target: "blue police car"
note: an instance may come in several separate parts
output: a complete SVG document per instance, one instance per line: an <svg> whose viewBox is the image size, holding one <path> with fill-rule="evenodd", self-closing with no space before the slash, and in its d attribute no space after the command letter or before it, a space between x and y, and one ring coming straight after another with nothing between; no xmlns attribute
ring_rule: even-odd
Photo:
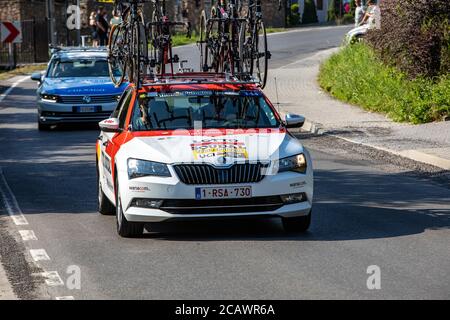
<svg viewBox="0 0 450 320"><path fill-rule="evenodd" d="M48 130L53 125L63 123L75 123L98 122L108 118L116 106L117 102L127 85L126 83L116 88L110 79L107 58L108 54L106 48L96 48L83 47L79 48L55 48L45 73L34 73L30 78L39 82L39 86L37 90L38 120L39 130Z"/></svg>

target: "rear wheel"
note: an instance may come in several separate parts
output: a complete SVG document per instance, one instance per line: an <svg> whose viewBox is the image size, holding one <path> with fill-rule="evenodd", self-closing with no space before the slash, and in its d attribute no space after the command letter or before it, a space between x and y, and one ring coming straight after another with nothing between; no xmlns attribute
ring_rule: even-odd
<svg viewBox="0 0 450 320"><path fill-rule="evenodd" d="M311 219L312 211L310 211L308 215L299 217L287 218L282 218L282 220L283 226L286 232L295 233L299 233L306 232L309 228L311 223Z"/></svg>
<svg viewBox="0 0 450 320"><path fill-rule="evenodd" d="M130 238L136 237L142 235L144 228L144 224L135 222L129 222L126 218L123 212L122 202L121 199L118 182L116 177L116 218L117 232L121 237Z"/></svg>

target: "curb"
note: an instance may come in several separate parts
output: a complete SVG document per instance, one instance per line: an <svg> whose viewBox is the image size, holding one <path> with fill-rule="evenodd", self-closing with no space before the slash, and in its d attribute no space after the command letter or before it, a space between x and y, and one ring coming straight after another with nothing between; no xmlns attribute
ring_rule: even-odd
<svg viewBox="0 0 450 320"><path fill-rule="evenodd" d="M415 161L434 166L440 168L444 170L450 170L450 160L426 153L415 149L409 150L398 151L387 148L382 147L371 144L363 143L347 138L334 134L330 134L318 123L308 120L306 120L302 130L313 134L322 135L326 135L346 141L351 143L356 144L392 154L401 157Z"/></svg>

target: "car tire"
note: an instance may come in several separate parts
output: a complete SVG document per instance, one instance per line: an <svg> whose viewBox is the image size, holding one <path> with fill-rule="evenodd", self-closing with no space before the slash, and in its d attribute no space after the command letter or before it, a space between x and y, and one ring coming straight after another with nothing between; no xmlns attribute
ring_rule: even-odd
<svg viewBox="0 0 450 320"><path fill-rule="evenodd" d="M128 222L123 212L120 194L119 189L119 185L116 178L116 219L117 231L120 236L126 238L132 238L137 237L143 234L144 228L144 224L136 222Z"/></svg>
<svg viewBox="0 0 450 320"><path fill-rule="evenodd" d="M285 231L291 233L299 233L306 232L309 228L311 223L311 219L312 211L310 211L308 215L299 217L287 218L282 218L282 220L283 226Z"/></svg>
<svg viewBox="0 0 450 320"><path fill-rule="evenodd" d="M51 125L40 123L42 122L38 122L38 130L41 131L49 131L51 127Z"/></svg>
<svg viewBox="0 0 450 320"><path fill-rule="evenodd" d="M105 195L102 189L102 188L99 176L97 179L98 191L98 212L103 215L114 215L116 212L115 207L111 202Z"/></svg>

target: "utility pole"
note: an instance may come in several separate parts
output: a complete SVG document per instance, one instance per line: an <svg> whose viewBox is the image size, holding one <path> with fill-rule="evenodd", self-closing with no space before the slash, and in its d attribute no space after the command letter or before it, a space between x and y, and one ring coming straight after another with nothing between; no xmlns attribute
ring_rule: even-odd
<svg viewBox="0 0 450 320"><path fill-rule="evenodd" d="M77 38L78 46L81 46L82 39L81 38L81 15L80 0L77 0L77 21L76 25L77 31Z"/></svg>
<svg viewBox="0 0 450 320"><path fill-rule="evenodd" d="M57 41L56 40L55 26L54 7L54 0L47 0L46 3L47 18L49 25L49 38L51 45L55 45Z"/></svg>

